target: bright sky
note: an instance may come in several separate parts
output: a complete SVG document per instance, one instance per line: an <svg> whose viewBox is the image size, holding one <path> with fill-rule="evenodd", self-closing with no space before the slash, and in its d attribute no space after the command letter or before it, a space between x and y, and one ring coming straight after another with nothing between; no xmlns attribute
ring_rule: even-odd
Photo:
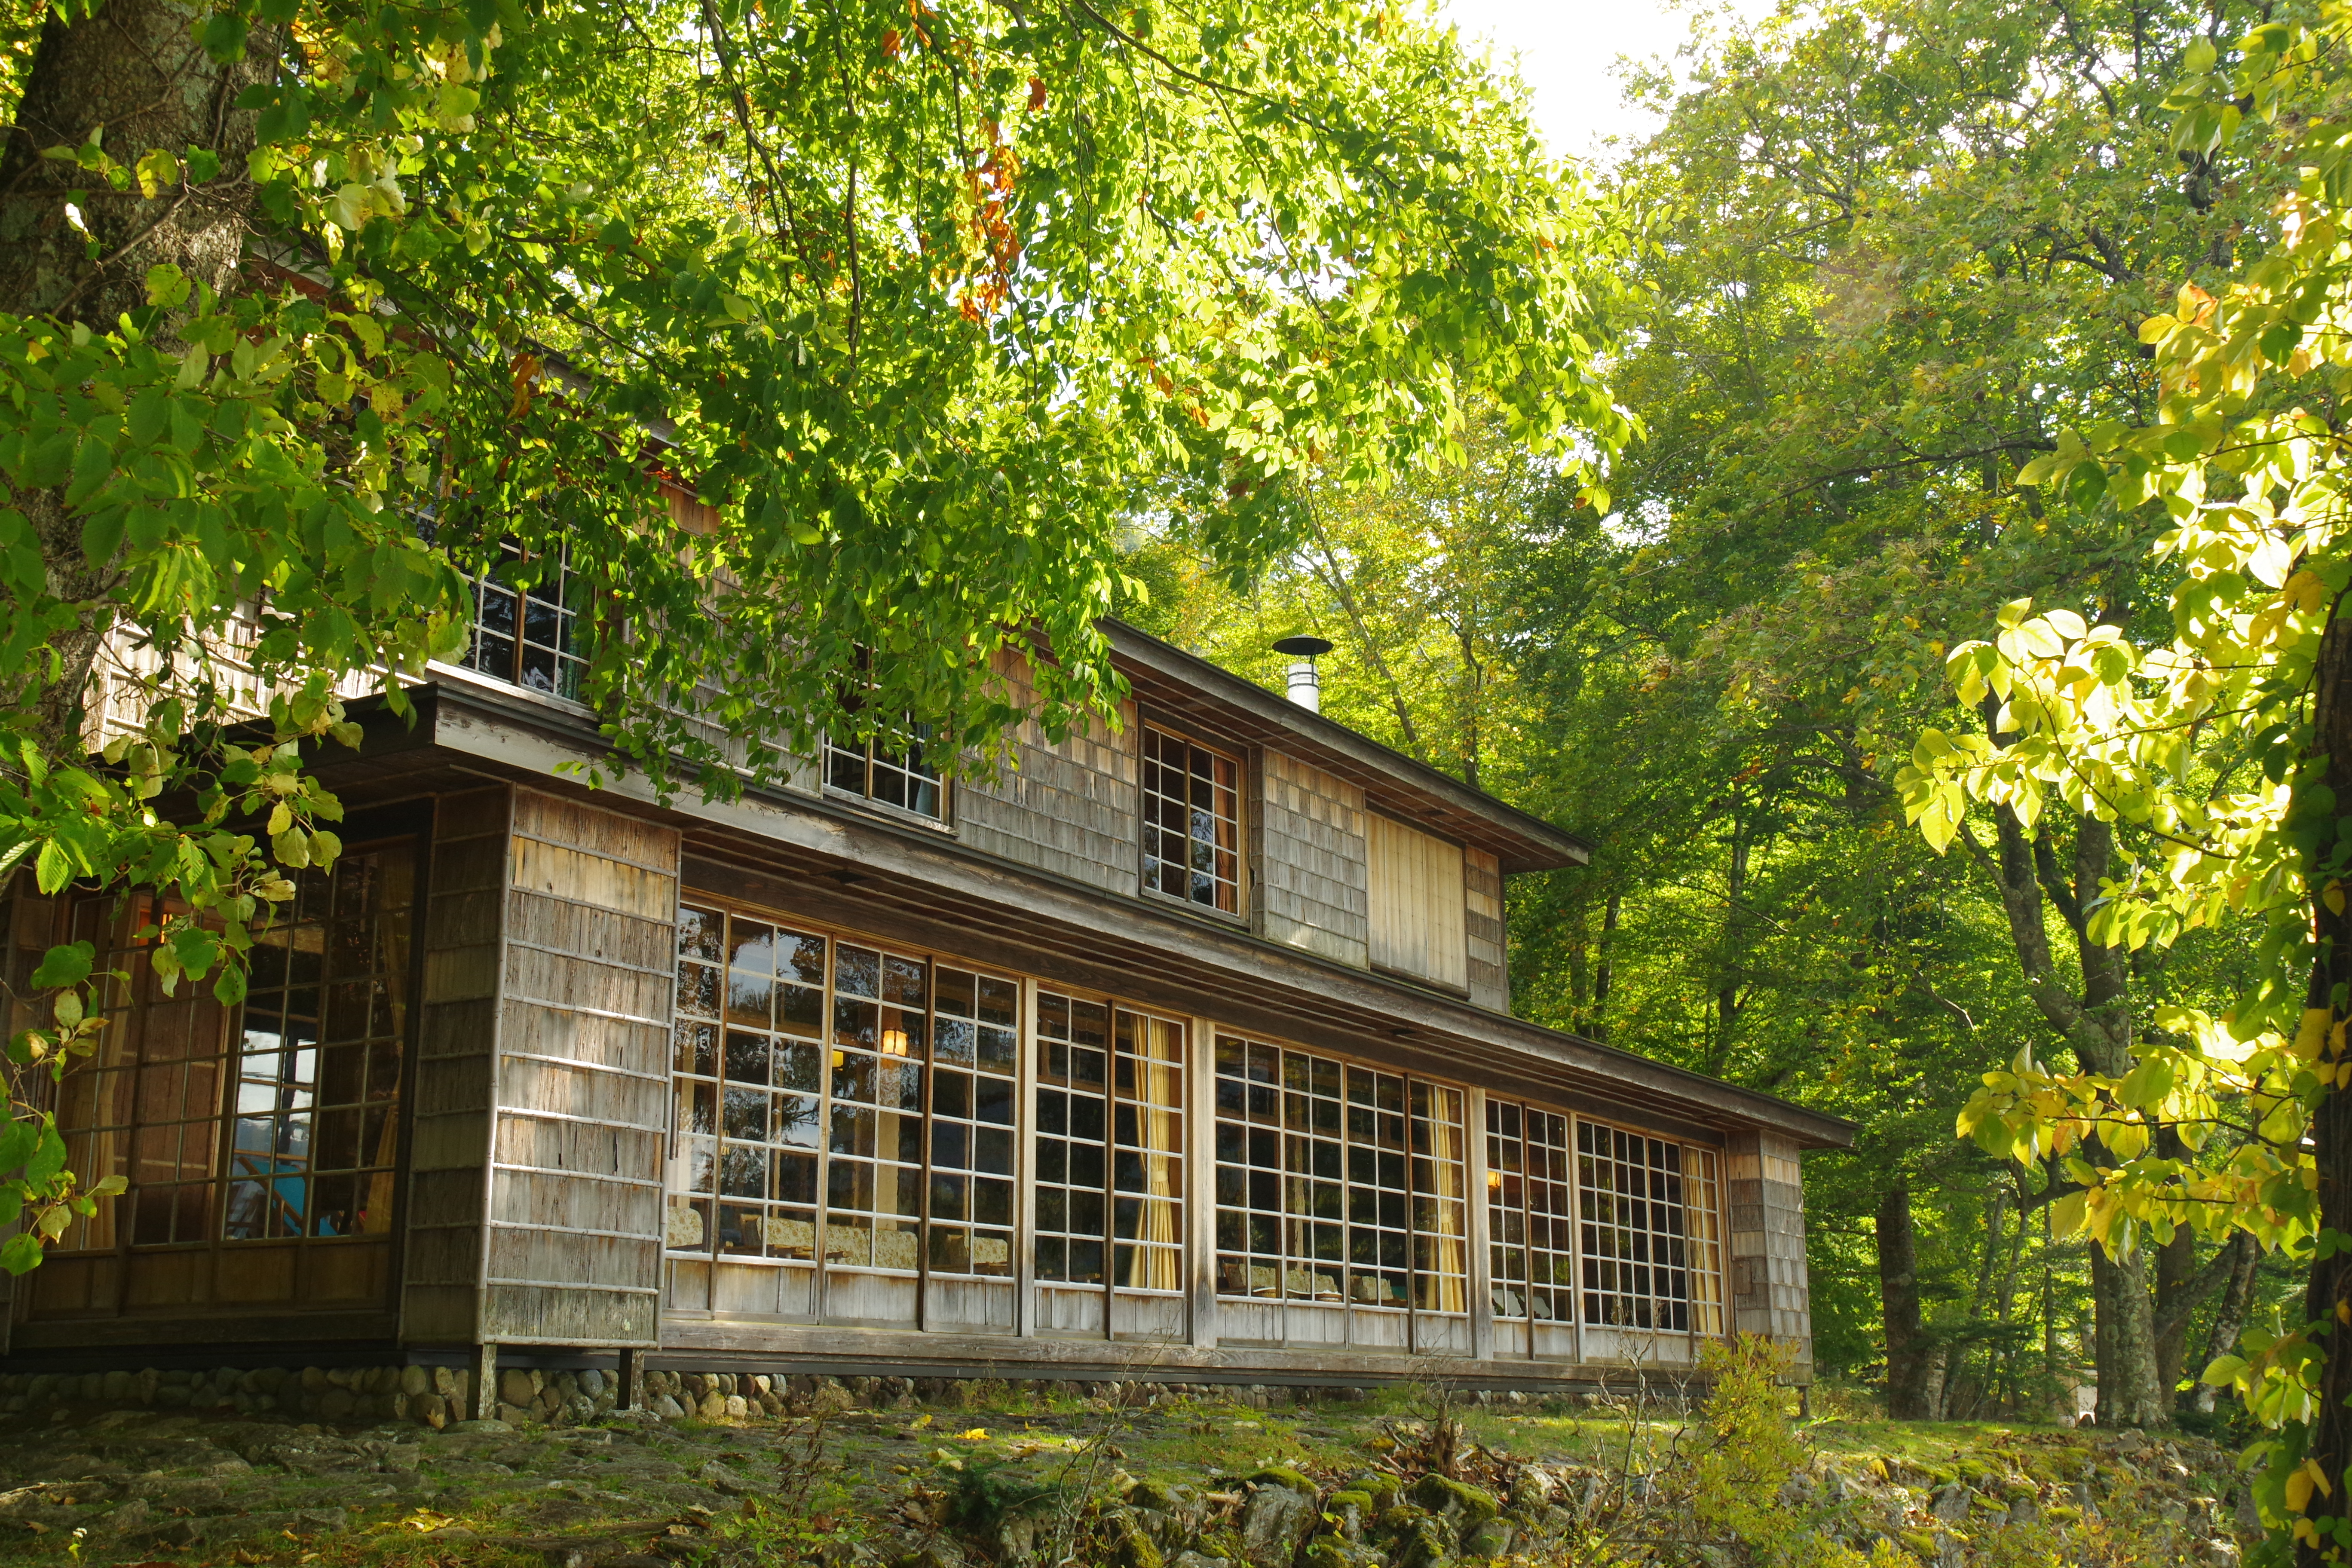
<svg viewBox="0 0 2352 1568"><path fill-rule="evenodd" d="M1460 27L1466 39L1489 42L1499 64L1517 52L1520 73L1531 89L1534 117L1555 155L1592 155L1601 139L1615 134L1632 142L1654 128L1653 121L1625 107L1612 66L1620 57L1670 56L1689 34L1693 9L1674 0L1439 0L1442 15ZM1759 17L1772 9L1769 0L1729 0L1725 8L1745 18Z"/></svg>

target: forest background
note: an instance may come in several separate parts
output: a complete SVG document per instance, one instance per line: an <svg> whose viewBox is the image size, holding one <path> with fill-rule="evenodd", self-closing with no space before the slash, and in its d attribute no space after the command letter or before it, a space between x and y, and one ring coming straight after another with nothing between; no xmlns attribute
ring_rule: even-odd
<svg viewBox="0 0 2352 1568"><path fill-rule="evenodd" d="M1608 184L1646 236L1635 273L1638 321L1612 387L1644 432L1610 469L1607 517L1489 421L1469 423L1461 464L1369 496L1310 489L1305 543L1256 582L1236 585L1192 548L1181 511L1135 538L1130 619L1273 684L1282 678L1274 638L1308 630L1330 638L1322 703L1332 716L1592 838L1592 868L1517 879L1511 910L1514 1006L1530 1018L1844 1114L1862 1125L1855 1149L1808 1158L1809 1247L1817 1356L1831 1377L1884 1388L1897 1415L2073 1417L2078 1386L2136 1383L2189 1425L2227 1420L2197 1374L2281 1302L2298 1319L2302 1265L2186 1227L2119 1266L2049 1213L2067 1189L1954 1135L1983 1072L2065 1047L2089 1014L2116 1000L2141 1027L2173 1006L2221 1011L2254 974L2257 930L2223 924L2125 955L2086 937L2104 876L2122 874L2128 829L2057 813L2031 844L2007 812L1981 812L1942 855L1907 827L1895 777L1925 728L1985 731L1945 679L1946 655L2023 596L2163 642L2171 575L2149 556L2165 515L2056 506L2017 479L2067 428L2156 422L2158 371L2137 330L2188 282L2219 287L2261 231L2274 191L2240 169L2177 153L2167 103L2189 50L2256 24L2251 7L1993 0L1839 3L1785 7L1755 26L1701 14L1679 59L1630 71L1628 94L1664 128L1621 151Z"/></svg>
<svg viewBox="0 0 2352 1568"><path fill-rule="evenodd" d="M2338 111L2351 12L2316 31L2231 5L1885 1L1790 6L1753 27L1708 19L1673 71L1636 73L1631 90L1662 129L1622 153L1597 200L1527 134L1523 109L1452 42L1383 7L1250 12L1251 26L1158 12L1145 35L1082 4L1036 17L978 4L854 11L675 2L617 36L595 6L377 9L239 0L198 15L173 0L24 11L1 42L17 124L0 174L1 576L15 601L0 653L0 870L154 889L181 900L158 932L174 967L236 995L249 922L291 885L278 873L333 857L331 801L282 742L342 737L338 680L415 671L464 642L471 577L568 556L580 613L597 621L578 692L607 715L616 764L669 787L739 788L819 731L874 733L919 712L942 761L1009 714L973 657L1035 627L1054 639L1050 729L1108 679L1094 616L1114 609L1234 667L1279 679L1268 645L1318 630L1339 645L1328 674L1335 715L1602 846L1591 868L1528 880L1512 908L1522 1011L1564 1027L1843 1111L1864 1133L1853 1155L1822 1156L1810 1181L1818 1342L1823 1366L1883 1383L1899 1415L2069 1413L2095 1368L2104 1421L2209 1416L2192 1374L2294 1289L2266 1247L2310 1237L2299 1107L2352 1072L2263 1044L2226 1104L2215 1017L2276 1035L2280 975L2309 962L2300 891L2255 921L2188 921L2141 886L2190 792L2242 773L2252 751L2200 757L2157 812L2024 794L2001 758L1958 778L2056 707L1974 702L2090 625L2154 648L2176 629L2168 506L2196 511L2213 423L2181 422L2210 286L2321 231L2277 205L2295 146ZM12 1268L35 1263L72 1190L38 1112L15 1115L0 1153ZM80 709L109 636L142 638L160 663L139 738L92 768ZM54 992L57 1030L11 1040L14 1065L47 1071L88 1049L89 953L56 950L26 984ZM2250 533L2255 644L2326 605L2317 563L2287 585L2294 531ZM215 730L240 710L213 673L246 605L268 602L241 658L281 742L247 750ZM657 417L677 469L718 510L707 537L663 518L642 437ZM1999 1098L2040 1083L2038 1058L2090 1078L2082 1117ZM2292 376L2304 321L2256 321L2237 363ZM2298 721L2238 734L2261 753L2277 787L2309 739ZM2158 424L2164 508L2118 432ZM2105 643L2071 690L2131 680L2137 655ZM2283 49L2314 68L2284 116L2270 75ZM2252 86L2220 100L2219 46ZM147 809L193 791L205 821Z"/></svg>

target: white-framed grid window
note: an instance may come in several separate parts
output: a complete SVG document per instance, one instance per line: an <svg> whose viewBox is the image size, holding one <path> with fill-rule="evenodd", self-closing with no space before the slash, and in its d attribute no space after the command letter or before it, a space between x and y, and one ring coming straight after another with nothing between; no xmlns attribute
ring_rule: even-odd
<svg viewBox="0 0 2352 1568"><path fill-rule="evenodd" d="M1143 886L1151 891L1230 914L1239 912L1240 865L1240 763L1234 757L1148 724L1142 731L1142 795Z"/></svg>
<svg viewBox="0 0 2352 1568"><path fill-rule="evenodd" d="M1576 1124L1579 1233L1584 1321L1592 1325L1717 1336L1723 1332L1718 1173L1715 1152L1579 1118Z"/></svg>
<svg viewBox="0 0 2352 1568"><path fill-rule="evenodd" d="M1574 1324L1577 1310L1578 1263L1572 1165L1574 1150L1570 1116L1492 1097L1487 1101L1488 1205L1493 1311L1500 1319Z"/></svg>
<svg viewBox="0 0 2352 1568"><path fill-rule="evenodd" d="M1460 1090L1300 1051L1222 1035L1216 1045L1217 1275L1219 1295L1457 1313L1465 1310L1467 1262Z"/></svg>
<svg viewBox="0 0 2352 1568"><path fill-rule="evenodd" d="M907 719L901 735L879 737L865 743L839 742L828 734L824 743L824 772L827 788L940 822L945 822L946 787L940 772L922 760L921 746L933 733L930 726Z"/></svg>
<svg viewBox="0 0 2352 1568"><path fill-rule="evenodd" d="M1171 1294L1181 1289L1185 1192L1183 1169L1185 1026L1179 1022L1089 999L1046 992L1038 1002L1035 1265L1038 1280Z"/></svg>
<svg viewBox="0 0 2352 1568"><path fill-rule="evenodd" d="M578 630L583 590L568 569L568 551L559 548L552 557L530 554L511 541L501 541L496 560L474 581L475 623L471 643L459 664L520 688L579 700L587 664Z"/></svg>

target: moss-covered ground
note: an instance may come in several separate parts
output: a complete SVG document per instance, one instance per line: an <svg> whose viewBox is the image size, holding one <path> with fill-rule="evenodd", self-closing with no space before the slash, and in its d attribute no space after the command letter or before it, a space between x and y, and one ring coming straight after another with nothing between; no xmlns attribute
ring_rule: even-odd
<svg viewBox="0 0 2352 1568"><path fill-rule="evenodd" d="M1857 1418L1781 1421L1767 1435L1653 1404L1465 1405L1436 1390L1402 1390L1262 1409L1224 1400L1042 1397L977 1384L949 1404L856 1409L845 1391L823 1390L793 1414L716 1422L624 1419L556 1430L289 1425L263 1418L66 1409L0 1431L0 1568L22 1564L318 1564L324 1568L452 1568L457 1564L639 1568L658 1563L1111 1563L1118 1567L1433 1568L1439 1563L1758 1564L2116 1568L2234 1562L2246 1538L2231 1457L2195 1440L1983 1424L1915 1426Z"/></svg>

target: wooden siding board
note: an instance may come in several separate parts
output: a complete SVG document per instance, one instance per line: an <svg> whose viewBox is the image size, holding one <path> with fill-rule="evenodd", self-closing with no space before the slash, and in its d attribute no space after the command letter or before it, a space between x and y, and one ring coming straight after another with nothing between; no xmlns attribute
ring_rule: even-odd
<svg viewBox="0 0 2352 1568"><path fill-rule="evenodd" d="M1755 1332L1794 1346L1798 1355L1797 1376L1810 1381L1812 1361L1800 1148L1793 1140L1769 1131L1736 1132L1727 1143L1725 1164L1726 1283L1732 1332Z"/></svg>
<svg viewBox="0 0 2352 1568"><path fill-rule="evenodd" d="M1465 861L1462 847L1387 817L1373 813L1368 816L1370 862L1370 964L1463 991L1468 990L1467 914Z"/></svg>
<svg viewBox="0 0 2352 1568"><path fill-rule="evenodd" d="M1504 1014L1510 1009L1507 924L1503 879L1496 855L1475 847L1465 849L1466 973L1471 1002Z"/></svg>
<svg viewBox="0 0 2352 1568"><path fill-rule="evenodd" d="M1370 962L1368 852L1362 789L1279 752L1268 751L1262 754L1258 830L1254 834L1253 900L1260 933L1267 939L1360 968Z"/></svg>
<svg viewBox="0 0 2352 1568"><path fill-rule="evenodd" d="M492 1342L637 1346L654 1343L664 1215L659 1178L667 1128L679 838L675 830L572 800L525 790L517 792L510 880L500 891L506 927L499 963L499 1037L483 1297L484 1339Z"/></svg>
<svg viewBox="0 0 2352 1568"><path fill-rule="evenodd" d="M411 1099L411 1137L400 1315L402 1341L409 1345L469 1342L479 1334L479 1287L497 1045L500 888L505 881L512 791L502 785L444 797L436 805L422 942L425 952Z"/></svg>
<svg viewBox="0 0 2352 1568"><path fill-rule="evenodd" d="M1139 851L1138 847L1139 768L1135 750L1135 714L1132 703L1122 706L1118 731L1097 719L1057 742L1050 742L1034 719L1024 719L1010 737L1003 772L997 780L961 778L954 786L953 816L959 838L975 850L1066 877L1108 892L1134 895L1139 885ZM999 650L992 665L1009 700L1026 709L1034 703L1034 688L1024 658L1012 650Z"/></svg>

